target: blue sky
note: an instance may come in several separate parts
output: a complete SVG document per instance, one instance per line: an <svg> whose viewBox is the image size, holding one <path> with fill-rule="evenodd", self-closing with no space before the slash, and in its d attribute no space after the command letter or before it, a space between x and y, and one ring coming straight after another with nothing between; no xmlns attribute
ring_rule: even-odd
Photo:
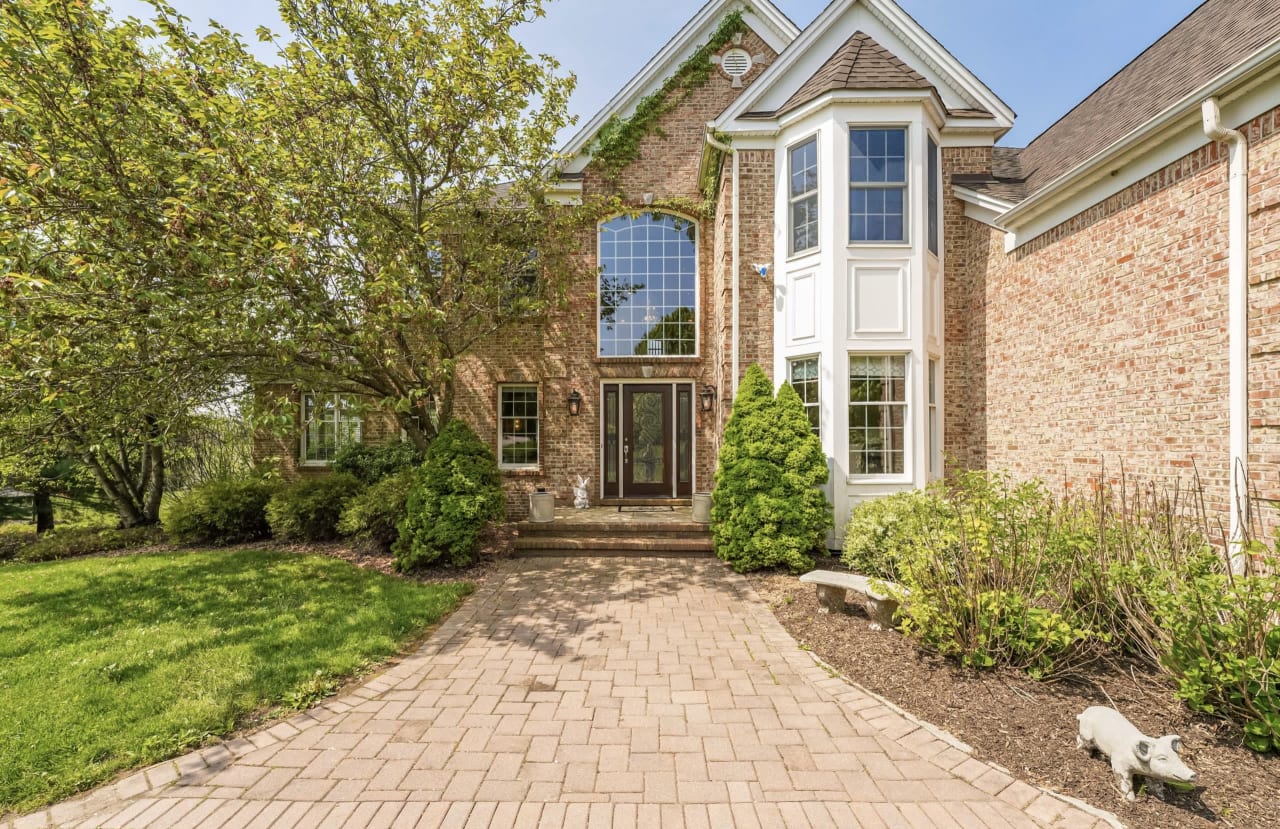
<svg viewBox="0 0 1280 829"><path fill-rule="evenodd" d="M1001 143L1010 146L1024 146L1200 4L1201 0L899 0L899 4L1019 114L1015 128ZM701 0L549 0L547 17L525 28L521 37L530 49L555 56L579 81L571 106L583 124L621 88L701 6ZM282 27L272 0L169 0L174 7L200 25L211 17L254 40L252 33L259 24L281 31ZM776 5L803 28L827 5L827 0L776 0ZM140 14L145 6L137 0L106 0L119 14Z"/></svg>

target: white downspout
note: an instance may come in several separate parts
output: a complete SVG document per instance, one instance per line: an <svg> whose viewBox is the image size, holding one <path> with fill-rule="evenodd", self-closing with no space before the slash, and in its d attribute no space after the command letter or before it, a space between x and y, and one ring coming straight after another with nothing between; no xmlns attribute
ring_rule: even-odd
<svg viewBox="0 0 1280 829"><path fill-rule="evenodd" d="M1231 565L1236 572L1243 572L1245 561L1242 545L1248 512L1248 446L1249 432L1248 409L1249 352L1248 347L1249 255L1249 235L1248 190L1249 178L1248 139L1242 132L1224 127L1222 123L1218 99L1210 98L1202 103L1203 130L1210 139L1228 143L1230 147L1229 178L1229 325L1230 501L1231 505L1230 526Z"/></svg>
<svg viewBox="0 0 1280 829"><path fill-rule="evenodd" d="M732 369L731 388L732 398L736 399L740 374L740 304L739 300L740 242L740 220L739 215L740 195L739 191L740 167L738 150L716 138L709 127L706 134L706 140L709 145L723 152L731 153L732 159L732 239L731 243L732 291Z"/></svg>

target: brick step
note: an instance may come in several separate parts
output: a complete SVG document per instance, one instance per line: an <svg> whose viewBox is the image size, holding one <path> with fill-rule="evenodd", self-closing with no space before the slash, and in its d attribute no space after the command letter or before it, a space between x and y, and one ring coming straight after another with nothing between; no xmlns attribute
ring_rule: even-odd
<svg viewBox="0 0 1280 829"><path fill-rule="evenodd" d="M668 537L673 536L710 537L709 525L686 521L649 521L629 520L624 522L593 521L575 522L521 522L515 525L520 537L542 537L546 536L567 537L589 536L594 537L616 536L629 537L637 536L648 537L653 536Z"/></svg>
<svg viewBox="0 0 1280 829"><path fill-rule="evenodd" d="M646 550L590 549L579 549L562 548L558 549L516 549L513 553L513 558L523 559L528 558L700 558L715 558L714 551L689 551L662 549Z"/></svg>
<svg viewBox="0 0 1280 829"><path fill-rule="evenodd" d="M591 554L598 555L655 555L664 554L687 555L713 555L714 549L710 536L696 538L609 536L539 537L520 537L515 540L514 547L518 554L556 555Z"/></svg>

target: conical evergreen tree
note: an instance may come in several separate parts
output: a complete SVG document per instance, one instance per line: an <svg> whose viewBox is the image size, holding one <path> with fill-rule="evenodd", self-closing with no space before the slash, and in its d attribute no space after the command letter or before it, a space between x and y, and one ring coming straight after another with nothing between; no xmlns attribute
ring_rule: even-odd
<svg viewBox="0 0 1280 829"><path fill-rule="evenodd" d="M797 572L813 567L811 553L820 546L831 523L831 509L819 487L828 480L827 463L818 440L812 433L800 399L789 385L784 385L775 399L770 382L758 366L750 366L739 389L732 416L726 427L713 496L713 531L717 554L739 571L784 565Z"/></svg>

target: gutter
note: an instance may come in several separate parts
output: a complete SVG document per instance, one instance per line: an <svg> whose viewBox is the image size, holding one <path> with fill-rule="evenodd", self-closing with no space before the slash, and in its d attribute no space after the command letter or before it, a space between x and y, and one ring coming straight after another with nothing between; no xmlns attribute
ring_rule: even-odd
<svg viewBox="0 0 1280 829"><path fill-rule="evenodd" d="M716 138L709 126L706 133L706 143L719 151L732 154L732 239L731 243L732 279L732 370L731 386L732 396L736 400L740 374L740 310L739 287L740 265L740 218L739 214L740 198L740 163L738 150Z"/></svg>
<svg viewBox="0 0 1280 829"><path fill-rule="evenodd" d="M1228 143L1230 150L1229 173L1229 364L1230 534L1231 567L1234 572L1243 573L1245 564L1244 535L1249 513L1248 490L1249 391L1248 315L1249 289L1249 219L1248 204L1249 164L1248 139L1242 132L1224 127L1217 98L1209 98L1202 102L1203 131L1211 140Z"/></svg>

